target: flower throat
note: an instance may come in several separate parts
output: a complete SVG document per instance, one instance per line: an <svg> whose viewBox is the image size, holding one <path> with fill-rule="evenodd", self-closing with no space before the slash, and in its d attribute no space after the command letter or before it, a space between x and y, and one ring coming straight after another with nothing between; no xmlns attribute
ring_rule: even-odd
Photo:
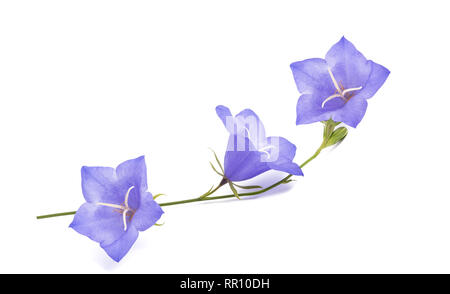
<svg viewBox="0 0 450 294"><path fill-rule="evenodd" d="M325 104L329 101L335 98L339 98L343 99L345 103L349 101L355 94L356 93L349 93L362 89L362 86L354 88L350 88L346 89L343 87L342 83L338 84L330 68L328 68L328 72L336 89L336 92L332 95L326 98L322 103L321 107L324 108Z"/></svg>

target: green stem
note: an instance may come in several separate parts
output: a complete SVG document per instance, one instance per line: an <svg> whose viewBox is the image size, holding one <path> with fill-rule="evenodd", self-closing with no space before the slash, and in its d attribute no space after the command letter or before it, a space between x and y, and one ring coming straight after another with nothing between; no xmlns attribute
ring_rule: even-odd
<svg viewBox="0 0 450 294"><path fill-rule="evenodd" d="M225 195L210 197L209 196L205 197L203 195L199 197L183 200L170 202L160 203L159 206L168 206L188 203L204 201L215 200L230 198L237 197L233 194L228 194L230 195ZM277 182L268 187L261 189L257 191L239 194L239 196L252 196L264 193L280 185L288 182L288 180L294 175L290 174L289 175ZM324 138L323 142L314 154L303 163L300 166L301 169L305 166L319 155L321 151L325 148L328 138ZM67 212L52 214L37 216L37 219L41 219L62 216L68 215L72 215L76 213L76 211ZM222 181L215 189L208 193L209 195L213 193L219 189L223 185Z"/></svg>
<svg viewBox="0 0 450 294"><path fill-rule="evenodd" d="M51 214L38 216L35 218L40 219L55 217L69 215L73 215L77 212L75 211L70 211L72 212L67 212Z"/></svg>
<svg viewBox="0 0 450 294"><path fill-rule="evenodd" d="M182 204L202 201L215 200L230 198L236 197L233 193L228 195L224 195L211 197L201 198L195 198L184 200L170 202L160 203L159 206L168 206ZM257 191L239 194L239 196L252 196L264 193L286 182L294 175L290 174L289 175L277 182L268 187ZM302 168L308 164L311 161L318 156L324 147L324 142L313 155L300 165L300 168Z"/></svg>
<svg viewBox="0 0 450 294"><path fill-rule="evenodd" d="M42 215L35 217L38 219L42 219L56 217L61 216L72 215L76 214L76 211L72 211L68 212L65 212L52 214ZM173 204L172 205L176 204L187 203L191 202L200 201L201 198L206 199L205 194L201 196L200 197L182 201L173 202ZM222 179L222 180L218 185L217 187L210 191L206 193L206 195L210 195L217 191L218 189L227 183L227 181ZM169 205L171 204L167 204L165 205ZM165 204L161 205L164 206L164 205Z"/></svg>

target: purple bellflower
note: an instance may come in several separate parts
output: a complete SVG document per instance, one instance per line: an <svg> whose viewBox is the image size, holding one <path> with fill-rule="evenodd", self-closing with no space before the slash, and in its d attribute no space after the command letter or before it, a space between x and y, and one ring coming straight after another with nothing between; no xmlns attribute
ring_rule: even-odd
<svg viewBox="0 0 450 294"><path fill-rule="evenodd" d="M116 169L108 167L82 167L81 171L82 179L82 191L86 202L78 209L70 226L79 233L88 237L99 244L114 261L119 262L124 257L136 240L140 231L144 231L156 223L163 213L159 205L155 202L151 193L147 191L147 178L145 160L143 156L123 162Z"/></svg>
<svg viewBox="0 0 450 294"><path fill-rule="evenodd" d="M291 67L298 90L301 94L297 106L297 125L330 120L342 122L352 127L356 127L362 119L366 111L367 105L367 99L371 98L384 83L390 73L388 69L364 57L351 42L342 37L340 41L331 47L324 59L318 58L307 59L299 62L292 63Z"/></svg>
<svg viewBox="0 0 450 294"><path fill-rule="evenodd" d="M224 176L231 181L243 181L254 177L271 169L286 172L295 175L303 175L299 165L293 163L296 151L296 146L283 137L266 137L264 127L257 115L251 109L246 109L242 111L234 117L226 106L216 106L216 112L230 134L228 145L224 161Z"/></svg>

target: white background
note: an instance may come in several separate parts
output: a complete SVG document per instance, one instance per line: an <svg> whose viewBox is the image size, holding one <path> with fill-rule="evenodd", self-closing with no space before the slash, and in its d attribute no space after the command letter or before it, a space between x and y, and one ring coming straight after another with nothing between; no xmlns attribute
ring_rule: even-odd
<svg viewBox="0 0 450 294"><path fill-rule="evenodd" d="M449 163L450 51L448 1L94 1L59 1L1 1L0 8L0 182L1 273L385 273L450 273L450 202L448 189ZM37 221L36 215L77 209L84 201L81 191L80 169L82 165L115 166L128 159L146 154L150 192L168 194L158 201L174 201L198 196L219 180L207 163L213 159L209 147L224 155L227 133L214 111L216 104L228 105L234 113L250 107L262 118L268 135L284 136L298 146L296 162L301 163L312 154L321 142L322 128L320 123L296 126L295 119L298 94L289 66L291 62L323 55L343 34L367 57L389 68L392 72L385 84L371 100L365 118L338 148L326 151L304 169L305 176L289 185L255 199L234 200L166 207L162 227L154 227L142 233L128 255L118 264L111 260L96 243L68 228L72 216ZM285 175L273 172L255 179L250 183L267 185ZM217 195L230 192L224 187Z"/></svg>

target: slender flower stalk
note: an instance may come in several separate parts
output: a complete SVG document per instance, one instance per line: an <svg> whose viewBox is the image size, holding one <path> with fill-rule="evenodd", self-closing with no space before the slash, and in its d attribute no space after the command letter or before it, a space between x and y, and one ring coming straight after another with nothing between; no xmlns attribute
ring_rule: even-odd
<svg viewBox="0 0 450 294"><path fill-rule="evenodd" d="M319 155L324 148L331 146L343 140L343 138L337 141L336 140L335 136L340 128L334 130L338 123L331 120L324 122L324 135L322 144L318 148L315 153L299 166L301 169L305 166ZM231 194L216 196L209 196L218 190L228 182L223 180L213 189L211 188L208 192L198 197L183 200L168 202L159 203L159 206L169 206L189 203L205 201L225 199L235 197L235 194ZM258 195L266 192L275 188L280 185L290 183L288 182L294 181L290 178L294 175L290 174L266 188L262 188L256 191L244 193L239 193L239 197L245 197ZM37 215L37 219L41 219L62 216L70 215L74 215L76 211L65 212L38 216Z"/></svg>
<svg viewBox="0 0 450 294"><path fill-rule="evenodd" d="M38 219L42 219L56 217L63 216L72 215L76 214L76 211L71 211L67 212L57 213L52 214L42 215L35 217Z"/></svg>

